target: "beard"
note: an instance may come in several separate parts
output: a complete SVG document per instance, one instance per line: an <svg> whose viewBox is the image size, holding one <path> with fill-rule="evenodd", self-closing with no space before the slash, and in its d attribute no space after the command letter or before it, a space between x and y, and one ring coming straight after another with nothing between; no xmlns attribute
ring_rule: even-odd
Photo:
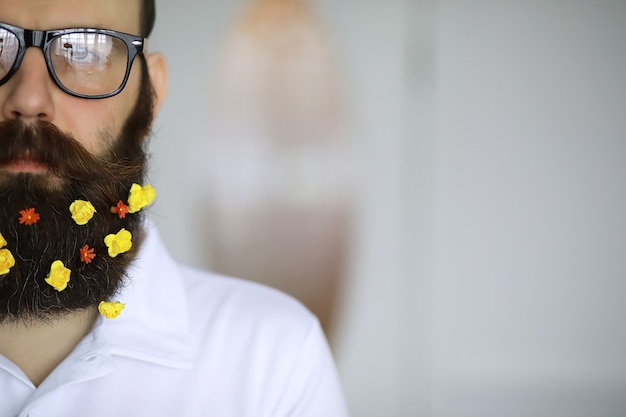
<svg viewBox="0 0 626 417"><path fill-rule="evenodd" d="M0 123L0 166L25 160L47 167L44 173L15 173L3 172L0 176L0 229L15 260L15 264L6 275L0 275L0 322L44 322L96 306L102 301L110 301L122 287L127 268L136 255L142 239L141 233L142 213L127 214L124 219L111 211L119 200L126 201L132 183L142 184L145 176L146 156L145 147L152 122L154 98L144 59L140 59L143 74L136 106L116 139L106 132L100 132L102 141L110 144L103 155L93 155L76 140L50 123L39 122L28 125L17 119ZM110 257L103 237L119 232L123 227L134 235L131 251ZM59 259L71 272L70 280L63 291L57 291L45 281L52 263ZM86 225L77 225L70 215L69 206L76 200L90 201L97 212ZM33 207L40 216L40 220L31 225L19 224L20 211ZM95 258L87 264L81 261L80 250L85 244L94 249Z"/></svg>

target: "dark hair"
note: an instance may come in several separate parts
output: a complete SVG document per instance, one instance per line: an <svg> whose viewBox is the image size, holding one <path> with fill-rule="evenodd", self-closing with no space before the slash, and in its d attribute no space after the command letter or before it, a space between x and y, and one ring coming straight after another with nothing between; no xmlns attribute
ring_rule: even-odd
<svg viewBox="0 0 626 417"><path fill-rule="evenodd" d="M156 15L155 4L155 0L141 0L140 20L140 24L141 36L146 37L146 38L150 35L152 30L154 26Z"/></svg>

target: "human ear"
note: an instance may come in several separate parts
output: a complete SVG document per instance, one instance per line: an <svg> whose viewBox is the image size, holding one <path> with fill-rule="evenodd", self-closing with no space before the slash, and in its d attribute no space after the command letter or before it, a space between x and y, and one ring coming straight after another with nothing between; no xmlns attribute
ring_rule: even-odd
<svg viewBox="0 0 626 417"><path fill-rule="evenodd" d="M168 72L166 58L160 53L149 53L146 57L149 77L155 94L154 109L153 107L154 115L152 116L156 116L167 94L168 84Z"/></svg>

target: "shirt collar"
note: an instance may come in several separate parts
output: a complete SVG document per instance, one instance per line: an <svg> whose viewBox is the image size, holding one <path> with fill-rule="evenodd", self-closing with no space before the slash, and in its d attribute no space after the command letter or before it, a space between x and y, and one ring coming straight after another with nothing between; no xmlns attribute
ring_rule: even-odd
<svg viewBox="0 0 626 417"><path fill-rule="evenodd" d="M113 354L177 368L191 368L191 350L189 340L189 328L187 303L179 269L164 247L158 233L156 226L150 221L146 221L144 225L145 237L136 259L128 269L125 287L115 299L126 304L125 308L117 319L106 319L101 317L93 330L107 341Z"/></svg>

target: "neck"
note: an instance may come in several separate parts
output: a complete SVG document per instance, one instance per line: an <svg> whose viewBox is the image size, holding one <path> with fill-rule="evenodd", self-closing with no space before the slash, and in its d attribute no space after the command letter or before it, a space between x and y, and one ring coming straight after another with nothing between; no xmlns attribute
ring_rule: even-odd
<svg viewBox="0 0 626 417"><path fill-rule="evenodd" d="M0 324L0 353L10 360L22 370L35 386L39 386L43 381L72 351L81 340L89 333L98 315L96 307L73 313L58 319L44 323L38 322L30 322L4 323Z"/></svg>

